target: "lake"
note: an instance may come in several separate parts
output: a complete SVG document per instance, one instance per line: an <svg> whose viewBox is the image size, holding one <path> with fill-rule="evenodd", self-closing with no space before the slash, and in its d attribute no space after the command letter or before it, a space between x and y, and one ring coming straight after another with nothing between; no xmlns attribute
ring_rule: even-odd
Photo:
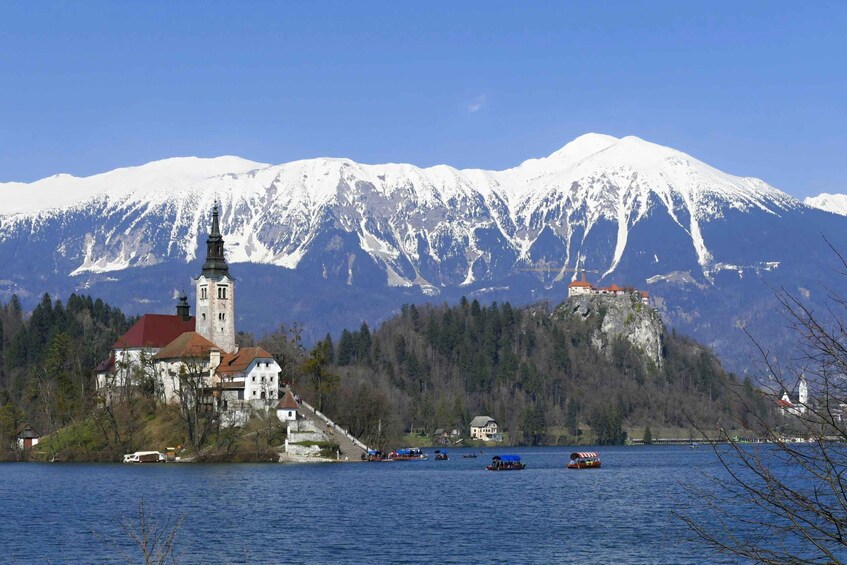
<svg viewBox="0 0 847 565"><path fill-rule="evenodd" d="M571 448L517 448L498 451L488 449L475 460L460 457L467 449L450 450L450 461L329 464L200 465L44 464L0 464L0 542L4 562L40 563L123 562L121 552L138 557L127 535L120 530L119 518L136 516L140 499L157 520L186 515L177 539L177 554L181 563L580 563L699 563L720 561L710 550L693 540L688 528L670 513L675 510L699 516L703 505L684 487L722 470L709 446L693 449L683 446L597 447L603 461L602 470L564 470ZM528 467L523 471L494 473L483 470L493 453L519 453Z"/></svg>

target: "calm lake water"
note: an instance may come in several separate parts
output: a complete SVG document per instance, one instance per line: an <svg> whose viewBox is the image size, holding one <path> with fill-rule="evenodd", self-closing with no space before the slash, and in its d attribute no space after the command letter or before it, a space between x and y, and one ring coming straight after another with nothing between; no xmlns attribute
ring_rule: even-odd
<svg viewBox="0 0 847 565"><path fill-rule="evenodd" d="M55 563L123 562L120 551L139 556L117 524L120 516L135 516L141 498L158 519L186 514L177 545L180 563L620 563L692 563L719 562L719 558L694 540L685 526L670 513L675 510L698 516L703 506L683 485L705 483L704 476L722 472L710 447L599 447L603 463L601 470L572 471L564 469L570 448L535 448L503 450L521 455L528 468L519 472L491 473L483 468L495 451L487 450L475 460L460 457L470 450L450 450L450 461L291 465L233 465L0 464L0 545L3 563Z"/></svg>

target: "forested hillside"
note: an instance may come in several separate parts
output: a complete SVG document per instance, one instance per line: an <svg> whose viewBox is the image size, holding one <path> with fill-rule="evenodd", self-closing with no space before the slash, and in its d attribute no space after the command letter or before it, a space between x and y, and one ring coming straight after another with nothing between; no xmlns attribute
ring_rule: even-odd
<svg viewBox="0 0 847 565"><path fill-rule="evenodd" d="M626 430L700 427L706 430L752 426L750 408L760 415L769 411L748 381L740 382L722 370L713 353L691 340L665 331L657 321L660 359L641 350L632 339L642 307L634 301L632 311L617 309L617 326L629 326L630 334L612 335L606 329L613 314L604 306L588 308L575 302L554 309L545 303L518 309L507 303L487 306L463 298L458 306L403 306L401 313L374 332L364 323L355 331L343 330L336 344L328 335L307 353L300 345L298 329L284 327L256 341L251 334L238 334L240 346L258 344L276 356L283 370L282 381L292 382L295 390L371 445L397 444L409 430L431 433L438 428L457 428L466 434L472 416L486 414L496 418L512 443L623 443ZM155 418L178 418L140 392L138 401L102 417L94 391L93 368L107 356L110 346L134 322L118 310L88 296L71 295L65 304L46 295L30 315L24 315L16 298L0 306L0 431L5 451L23 422L31 424L43 435L67 426L91 426L98 441L79 445L74 458L109 457L150 440L139 431L143 422ZM178 442L181 427L174 423L167 435ZM654 311L644 308L645 314L658 320Z"/></svg>
<svg viewBox="0 0 847 565"><path fill-rule="evenodd" d="M748 380L742 383L722 370L713 353L687 338L664 332L660 367L624 338L612 336L603 350L598 349L598 335L603 319L570 315L568 309L541 304L519 309L508 304L483 306L463 298L459 306L403 306L401 314L372 333L365 323L358 331L344 331L336 345L328 338L312 351L310 368L299 377L318 404L375 445L412 428L430 433L437 428L458 428L465 431L473 415L489 414L505 427L513 443L621 443L624 439L624 428L644 426L690 428L694 425L712 430L752 422L741 404L766 412Z"/></svg>
<svg viewBox="0 0 847 565"><path fill-rule="evenodd" d="M20 425L27 422L43 433L89 415L95 408L92 372L95 366L105 358L116 338L127 330L133 321L119 310L89 296L71 295L65 304L45 294L30 316L25 314L16 295L6 304L0 304L0 434L3 451L8 448Z"/></svg>

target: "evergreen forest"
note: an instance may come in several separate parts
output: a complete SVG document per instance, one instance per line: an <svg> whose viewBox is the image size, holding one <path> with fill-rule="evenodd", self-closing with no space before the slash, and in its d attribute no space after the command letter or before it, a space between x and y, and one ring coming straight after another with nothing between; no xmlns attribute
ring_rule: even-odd
<svg viewBox="0 0 847 565"><path fill-rule="evenodd" d="M343 330L336 345L328 335L310 354L312 370L298 375L309 397L371 444L394 443L407 431L429 436L437 429L457 429L467 437L469 421L476 415L491 415L507 433L509 442L520 444L619 444L627 441L627 430L664 429L699 437L701 430L708 432L723 428L742 435L754 433L754 422L767 417L770 408L749 379L740 380L724 371L715 355L692 339L665 331L661 369L624 339L615 339L602 352L593 345L592 336L599 330L601 320L587 322L565 315L546 304L514 309L509 303L485 305L463 298L458 306L404 305L400 313L373 333L365 323L356 331Z"/></svg>

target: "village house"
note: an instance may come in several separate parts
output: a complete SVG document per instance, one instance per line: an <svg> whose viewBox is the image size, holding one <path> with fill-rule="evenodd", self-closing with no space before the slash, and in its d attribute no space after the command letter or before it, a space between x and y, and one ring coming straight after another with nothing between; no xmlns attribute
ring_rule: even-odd
<svg viewBox="0 0 847 565"><path fill-rule="evenodd" d="M450 438L450 434L448 430L441 428L439 428L434 431L433 436L433 443L437 445L448 445L451 443Z"/></svg>
<svg viewBox="0 0 847 565"><path fill-rule="evenodd" d="M275 404L278 398L280 367L273 356L260 347L245 347L223 356L215 371L216 383L221 389L221 399L224 407L229 408L247 403L255 407L267 407Z"/></svg>
<svg viewBox="0 0 847 565"><path fill-rule="evenodd" d="M39 442L39 434L31 425L26 424L21 427L16 436L16 442L15 447L19 450L29 449L38 444Z"/></svg>
<svg viewBox="0 0 847 565"><path fill-rule="evenodd" d="M498 425L494 419L489 416L475 416L470 423L470 435L471 439L479 439L483 441L490 441L499 442L503 441L502 433L498 429Z"/></svg>
<svg viewBox="0 0 847 565"><path fill-rule="evenodd" d="M296 421L300 407L293 393L288 389L277 405L277 417L282 423Z"/></svg>

